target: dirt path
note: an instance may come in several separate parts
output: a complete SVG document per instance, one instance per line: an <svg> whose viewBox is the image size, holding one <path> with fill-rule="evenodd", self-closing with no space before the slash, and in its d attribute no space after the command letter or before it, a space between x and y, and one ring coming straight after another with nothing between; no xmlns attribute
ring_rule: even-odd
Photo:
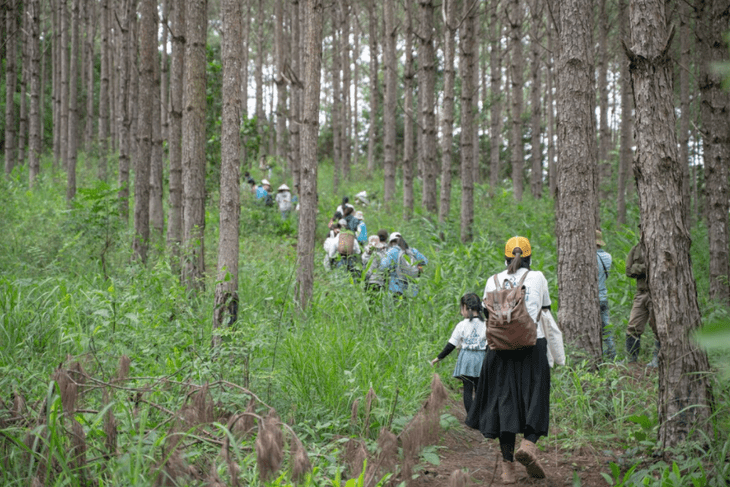
<svg viewBox="0 0 730 487"><path fill-rule="evenodd" d="M444 487L448 485L450 475L455 470L467 470L471 481L471 485L502 486L498 458L501 458L497 440L487 440L477 431L463 425L465 414L462 402L450 399L445 411L459 419L459 426L442 432L438 452L440 459L440 465L425 464L418 477L410 486L415 487ZM541 451L540 459L547 474L546 479L533 479L528 477L522 464L516 463L517 483L512 485L536 485L550 487L572 486L575 471L582 487L605 486L606 482L599 472L609 472L608 462L615 459L611 457L603 457L597 454L582 454L553 448L547 451ZM516 442L522 441L519 434Z"/></svg>

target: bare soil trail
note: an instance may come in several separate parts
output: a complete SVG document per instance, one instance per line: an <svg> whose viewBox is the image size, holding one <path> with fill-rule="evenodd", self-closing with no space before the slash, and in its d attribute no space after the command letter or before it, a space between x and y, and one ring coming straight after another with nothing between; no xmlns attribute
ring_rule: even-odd
<svg viewBox="0 0 730 487"><path fill-rule="evenodd" d="M468 473L471 486L502 486L499 463L501 457L497 440L487 440L479 432L464 425L465 413L461 400L455 400L452 394L443 412L451 414L459 420L459 426L441 431L438 454L440 458L440 465L423 464L418 477L411 483L411 487L434 487L449 486L449 477L454 470L462 470ZM537 443L540 450L540 459L546 472L546 479L535 479L528 477L524 467L517 462L515 471L517 480L516 486L528 485L552 487L574 486L574 471L583 487L602 486L608 485L600 472L610 473L609 462L615 461L615 457L602 455L601 452L563 450L554 446L554 442L544 440ZM518 434L517 441L518 447L522 437Z"/></svg>

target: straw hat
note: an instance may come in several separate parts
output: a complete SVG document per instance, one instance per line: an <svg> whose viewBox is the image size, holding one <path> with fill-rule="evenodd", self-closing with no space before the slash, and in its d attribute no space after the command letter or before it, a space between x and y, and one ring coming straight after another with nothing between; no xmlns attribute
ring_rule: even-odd
<svg viewBox="0 0 730 487"><path fill-rule="evenodd" d="M289 191L290 189L286 184L282 184L278 189L278 191Z"/></svg>
<svg viewBox="0 0 730 487"><path fill-rule="evenodd" d="M605 246L606 244L602 237L602 233L600 230L596 230L595 235L596 240L596 244L601 246Z"/></svg>

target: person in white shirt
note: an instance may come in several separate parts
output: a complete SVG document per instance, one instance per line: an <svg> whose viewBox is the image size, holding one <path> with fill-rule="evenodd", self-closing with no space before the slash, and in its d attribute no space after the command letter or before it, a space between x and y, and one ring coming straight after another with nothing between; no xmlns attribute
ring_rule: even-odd
<svg viewBox="0 0 730 487"><path fill-rule="evenodd" d="M277 190L277 194L275 199L282 217L282 219L288 218L289 213L291 210L292 205L290 189L286 184L282 184Z"/></svg>
<svg viewBox="0 0 730 487"><path fill-rule="evenodd" d="M478 386L479 378L487 348L485 319L480 298L475 293L468 293L461 297L460 314L465 319L458 323L453 331L451 336L441 353L430 362L432 366L441 361L456 348L460 349L453 376L463 381L463 400L467 415L471 407L473 400L473 394Z"/></svg>
<svg viewBox="0 0 730 487"><path fill-rule="evenodd" d="M548 435L550 404L550 369L547 356L547 341L542 332L541 327L537 326L537 339L535 345L515 350L488 350L483 363L475 399L466 421L467 425L481 431L485 438L498 438L502 455L502 483L507 484L515 483L514 459L526 466L528 476L535 478L545 478L545 473L537 457L536 443L540 437ZM525 299L526 310L536 324L543 309L550 309L551 302L547 281L542 272L531 270L531 248L528 238L518 236L509 239L505 246L505 257L508 268L495 276L501 287L515 287L524 275ZM485 296L498 288L493 275L486 281ZM522 433L524 437L518 450L514 452L517 433Z"/></svg>

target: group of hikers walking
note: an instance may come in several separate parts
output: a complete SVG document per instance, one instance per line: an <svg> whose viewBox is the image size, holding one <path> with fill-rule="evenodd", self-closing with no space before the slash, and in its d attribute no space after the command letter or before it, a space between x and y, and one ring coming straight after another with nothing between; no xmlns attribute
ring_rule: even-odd
<svg viewBox="0 0 730 487"><path fill-rule="evenodd" d="M428 260L420 251L410 246L399 232L390 233L383 228L374 235L368 236L363 212L355 208L345 196L337 208L328 225L329 233L323 245L325 252L324 266L328 269L346 269L356 281L363 281L368 291L377 291L386 289L395 296L415 296L419 292L416 282ZM362 198L356 199L362 203ZM364 192L357 195L363 196Z"/></svg>
<svg viewBox="0 0 730 487"><path fill-rule="evenodd" d="M463 402L466 412L465 425L480 431L485 438L498 439L501 455L501 477L503 485L517 482L515 462L522 464L529 478L545 478L545 471L538 457L537 441L549 431L550 395L550 368L562 352L562 336L555 338L555 323L551 313L551 300L546 279L542 272L531 269L532 253L529 239L517 235L506 242L504 253L506 268L487 279L482 298L473 292L461 296L459 311L463 319L457 324L444 348L430 363L434 366L445 358L455 349L460 349L453 375L463 382ZM626 275L637 280L637 290L630 316L626 339L627 364L638 360L640 337L648 320L656 336L656 329L641 247L638 243L630 252L626 262ZM604 344L603 355L608 362L616 361L616 350L609 324L608 299L606 285L613 259L602 247L606 245L601 230L596 230L599 300ZM657 367L659 344L657 340L649 367ZM517 450L517 434L524 436Z"/></svg>

